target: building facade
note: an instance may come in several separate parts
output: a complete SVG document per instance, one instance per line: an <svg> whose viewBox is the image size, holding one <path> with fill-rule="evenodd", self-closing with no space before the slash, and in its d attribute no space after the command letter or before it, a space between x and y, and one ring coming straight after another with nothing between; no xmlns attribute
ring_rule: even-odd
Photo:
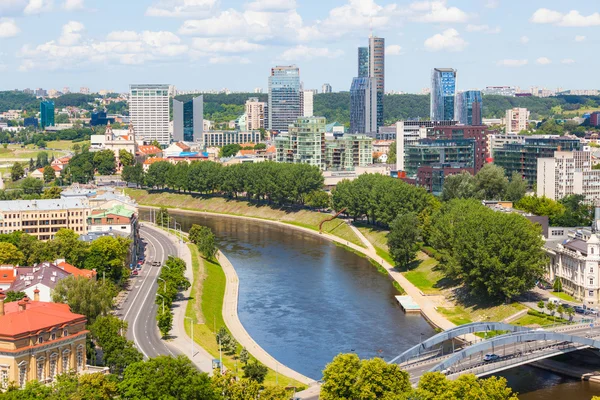
<svg viewBox="0 0 600 400"><path fill-rule="evenodd" d="M369 39L369 76L376 79L377 91L377 127L380 127L384 125L384 104L385 82L385 40L386 39L372 36Z"/></svg>
<svg viewBox="0 0 600 400"><path fill-rule="evenodd" d="M365 77L359 77L353 79L352 85L350 91L350 133L358 133L363 134L377 132L377 86L375 78Z"/></svg>
<svg viewBox="0 0 600 400"><path fill-rule="evenodd" d="M530 117L530 112L525 108L514 108L506 111L506 133L513 133L517 134L524 130L528 129L528 121Z"/></svg>
<svg viewBox="0 0 600 400"><path fill-rule="evenodd" d="M358 77L369 77L369 67L370 63L369 54L369 47L358 47Z"/></svg>
<svg viewBox="0 0 600 400"><path fill-rule="evenodd" d="M55 126L55 105L53 101L45 100L40 102L40 116L42 130L50 126Z"/></svg>
<svg viewBox="0 0 600 400"><path fill-rule="evenodd" d="M321 169L325 168L324 158L325 148L325 133L326 119L322 117L310 117L308 118L298 118L296 122L291 126L287 134L278 135L275 140L275 144L277 153L276 157L278 162L294 163L304 163L316 166Z"/></svg>
<svg viewBox="0 0 600 400"><path fill-rule="evenodd" d="M194 98L188 101L184 102L173 99L173 138L176 141L191 142L197 142L201 141L203 132L204 111L203 102L203 95Z"/></svg>
<svg viewBox="0 0 600 400"><path fill-rule="evenodd" d="M141 84L137 85L130 85L129 109L130 113L130 119L134 126L139 137L147 142L151 142L155 140L162 145L168 145L170 141L169 125L170 119L170 106L169 85L161 84L156 85L148 84Z"/></svg>
<svg viewBox="0 0 600 400"><path fill-rule="evenodd" d="M432 72L432 80L430 106L430 119L433 121L450 121L455 120L455 107L456 85L457 71L450 68L435 68Z"/></svg>
<svg viewBox="0 0 600 400"><path fill-rule="evenodd" d="M600 126L600 112L594 112L590 114L590 125L596 127Z"/></svg>
<svg viewBox="0 0 600 400"><path fill-rule="evenodd" d="M290 125L294 123L302 115L301 100L301 90L299 68L294 65L290 66L278 66L271 69L271 75L268 81L269 95L268 114L269 130L287 131Z"/></svg>
<svg viewBox="0 0 600 400"><path fill-rule="evenodd" d="M257 131L239 132L241 131L209 131L203 133L203 142L206 147L222 147L226 145L232 144L255 143L259 143L261 140L261 133Z"/></svg>
<svg viewBox="0 0 600 400"><path fill-rule="evenodd" d="M301 102L302 116L305 117L312 117L313 115L314 101L314 92L311 90L302 90L301 93Z"/></svg>
<svg viewBox="0 0 600 400"><path fill-rule="evenodd" d="M249 131L258 130L266 128L266 121L265 119L267 115L267 105L265 102L261 102L258 98L251 98L246 101L245 105L246 123L246 129Z"/></svg>
<svg viewBox="0 0 600 400"><path fill-rule="evenodd" d="M385 127L380 128L380 132L376 139L396 140L396 151L397 155L396 166L397 171L405 171L404 159L405 155L405 150L411 143L415 143L422 139L427 138L432 130L437 127L452 126L456 126L456 121L398 121L395 126L395 135L392 136L391 132L391 128Z"/></svg>
<svg viewBox="0 0 600 400"><path fill-rule="evenodd" d="M358 167L365 167L373 163L373 155L372 138L362 135L344 135L333 140L327 140L325 144L325 169L329 171L351 171Z"/></svg>
<svg viewBox="0 0 600 400"><path fill-rule="evenodd" d="M468 90L470 91L459 92L456 97L456 101L455 118L460 124L472 126L475 125L482 125L482 110L483 106L482 101L482 95L480 91L476 90Z"/></svg>
<svg viewBox="0 0 600 400"><path fill-rule="evenodd" d="M330 84L326 83L322 85L322 93L332 93L332 86Z"/></svg>

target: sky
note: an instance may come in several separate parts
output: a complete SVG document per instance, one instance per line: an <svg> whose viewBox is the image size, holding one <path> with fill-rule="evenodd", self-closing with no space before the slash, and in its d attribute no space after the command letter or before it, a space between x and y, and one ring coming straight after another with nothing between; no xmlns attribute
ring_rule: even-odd
<svg viewBox="0 0 600 400"><path fill-rule="evenodd" d="M597 68L600 63L600 13L599 0L438 0L431 1L395 0L0 0L0 90L32 88L61 89L66 86L76 92L82 85L96 91L103 89L126 92L130 83L166 83L175 85L179 90L212 90L253 91L257 86L266 90L270 68L276 65L298 64L305 89L321 89L322 83L330 83L335 91L347 91L357 73L357 47L367 45L370 33L386 38L386 90L417 93L430 85L430 70L436 67L450 67L458 70L458 89L463 90L493 86L533 86L572 89L599 89Z"/></svg>

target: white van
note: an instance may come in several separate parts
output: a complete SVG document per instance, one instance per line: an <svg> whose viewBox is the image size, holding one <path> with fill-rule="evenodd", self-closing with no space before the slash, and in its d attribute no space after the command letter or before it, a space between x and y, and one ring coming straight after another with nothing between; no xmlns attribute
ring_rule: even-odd
<svg viewBox="0 0 600 400"><path fill-rule="evenodd" d="M555 297L550 297L547 302L550 303L551 303L558 306L560 303L560 299L559 299Z"/></svg>

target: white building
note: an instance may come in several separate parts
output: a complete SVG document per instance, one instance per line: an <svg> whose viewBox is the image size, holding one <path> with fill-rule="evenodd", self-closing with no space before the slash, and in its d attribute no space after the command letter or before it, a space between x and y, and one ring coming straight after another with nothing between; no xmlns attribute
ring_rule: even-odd
<svg viewBox="0 0 600 400"><path fill-rule="evenodd" d="M130 86L129 108L131 121L135 128L138 136L147 142L151 142L155 140L162 145L166 145L170 143L169 125L170 115L170 108L169 85L134 84Z"/></svg>
<svg viewBox="0 0 600 400"><path fill-rule="evenodd" d="M332 93L332 86L328 83L326 83L322 85L322 93Z"/></svg>
<svg viewBox="0 0 600 400"><path fill-rule="evenodd" d="M516 143L520 143L524 141L525 137L526 136L514 134L490 134L488 137L488 148L490 152L490 155L493 159L495 150L502 149L505 144Z"/></svg>
<svg viewBox="0 0 600 400"><path fill-rule="evenodd" d="M456 121L398 121L396 124L396 167L397 171L405 171L405 148L410 144L417 142L421 139L427 138L427 130L439 126L451 126L456 125Z"/></svg>
<svg viewBox="0 0 600 400"><path fill-rule="evenodd" d="M255 130L264 129L266 125L265 121L267 113L267 106L266 102L261 102L258 98L254 97L247 100L245 104L246 124L246 129L250 131Z"/></svg>
<svg viewBox="0 0 600 400"><path fill-rule="evenodd" d="M523 130L526 130L528 126L528 121L530 117L530 112L525 108L514 108L506 111L506 133L519 133Z"/></svg>
<svg viewBox="0 0 600 400"><path fill-rule="evenodd" d="M301 102L302 116L307 117L312 117L313 115L314 91L312 90L303 90L301 93Z"/></svg>
<svg viewBox="0 0 600 400"><path fill-rule="evenodd" d="M90 150L111 150L114 152L117 165L120 165L119 154L122 149L126 151L135 157L138 150L138 144L136 140L136 134L132 124L130 125L128 130L120 130L114 131L109 123L106 128L104 135L91 135L90 139L91 141Z"/></svg>
<svg viewBox="0 0 600 400"><path fill-rule="evenodd" d="M260 132L256 131L238 132L240 131L210 131L203 133L203 142L206 147L222 147L230 144L259 143L261 140Z"/></svg>

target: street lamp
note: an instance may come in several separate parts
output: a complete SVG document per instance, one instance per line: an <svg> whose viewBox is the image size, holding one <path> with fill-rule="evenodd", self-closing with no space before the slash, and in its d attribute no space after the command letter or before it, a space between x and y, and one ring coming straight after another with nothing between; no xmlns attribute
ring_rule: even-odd
<svg viewBox="0 0 600 400"><path fill-rule="evenodd" d="M181 256L182 251L181 247L183 242L182 229L181 224L177 222L174 219L174 224L176 232L177 230L177 225L179 225L179 255Z"/></svg>
<svg viewBox="0 0 600 400"><path fill-rule="evenodd" d="M163 281L164 283L164 292L166 293L167 290L166 289L167 284L166 280L165 280L162 278L158 277L159 282L160 281Z"/></svg>
<svg viewBox="0 0 600 400"><path fill-rule="evenodd" d="M194 327L194 322L193 318L186 316L185 315L185 319L189 319L190 320L191 330L191 358L193 361L194 351L194 336L193 329L194 331L193 325Z"/></svg>

